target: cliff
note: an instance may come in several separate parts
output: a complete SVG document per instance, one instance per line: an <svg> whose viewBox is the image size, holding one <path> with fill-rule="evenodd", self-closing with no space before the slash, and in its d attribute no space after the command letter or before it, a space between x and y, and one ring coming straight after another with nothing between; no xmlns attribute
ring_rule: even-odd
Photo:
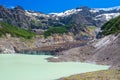
<svg viewBox="0 0 120 80"><path fill-rule="evenodd" d="M11 53L18 52L22 50L29 50L34 49L32 50L37 49L38 49L38 50L43 47L52 46L56 45L56 46L63 43L63 44L67 42L73 42L75 41L74 37L72 33L67 33L69 34L65 34L61 35L57 34L51 36L47 38L45 38L42 36L37 36L31 39L27 39L21 38L11 37L10 33L9 35L8 33L7 36L1 37L0 40L0 49L2 53ZM48 50L49 52L49 49L45 49ZM55 49L55 47L52 48Z"/></svg>
<svg viewBox="0 0 120 80"><path fill-rule="evenodd" d="M52 27L66 27L67 31L73 33L77 40L82 39L88 39L92 38L96 36L96 32L95 30L91 31L94 33L92 35L90 30L90 33L89 31L89 27L94 27L98 29L98 27L100 27L106 22L111 19L116 17L120 15L120 9L115 8L111 9L111 8L107 10L108 9L96 9L85 7L81 7L63 12L54 14L46 14L39 12L32 11L28 10L24 10L21 6L16 6L16 7L11 9L1 5L0 8L0 22L4 22L21 28L35 32L38 34L41 34L49 28Z"/></svg>
<svg viewBox="0 0 120 80"><path fill-rule="evenodd" d="M59 55L58 58L48 58L49 61L56 61L54 62L58 61L56 62L63 61L79 61L84 62L95 63L100 64L109 65L113 68L117 68L120 67L120 61L119 63L120 57L120 48L119 50L120 46L120 34L116 34L118 35L109 35L98 40L92 41L94 42L90 41L87 45L75 48L70 49L65 51L63 51L60 53L58 53L63 55Z"/></svg>

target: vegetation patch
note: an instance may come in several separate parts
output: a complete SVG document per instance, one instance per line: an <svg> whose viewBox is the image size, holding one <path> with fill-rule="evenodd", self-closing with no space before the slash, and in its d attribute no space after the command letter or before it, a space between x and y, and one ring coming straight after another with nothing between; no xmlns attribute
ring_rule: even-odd
<svg viewBox="0 0 120 80"><path fill-rule="evenodd" d="M111 34L120 33L120 16L117 17L113 19L112 19L103 25L102 28L103 32L102 33L103 35L107 35Z"/></svg>
<svg viewBox="0 0 120 80"><path fill-rule="evenodd" d="M99 71L84 73L85 74L74 75L66 78L58 79L61 80L120 80L120 70L116 69L117 70L114 69L112 70L107 70Z"/></svg>
<svg viewBox="0 0 120 80"><path fill-rule="evenodd" d="M12 37L22 37L26 39L30 39L35 36L35 33L31 32L31 31L20 28L6 23L0 23L0 24L2 27L0 29L0 36L5 35L7 34L5 33L11 34Z"/></svg>
<svg viewBox="0 0 120 80"><path fill-rule="evenodd" d="M97 28L94 26L89 26L88 29L91 30L95 30Z"/></svg>
<svg viewBox="0 0 120 80"><path fill-rule="evenodd" d="M44 32L44 36L45 38L54 34L62 34L67 32L67 29L64 27L51 27L49 28L48 29L48 30Z"/></svg>

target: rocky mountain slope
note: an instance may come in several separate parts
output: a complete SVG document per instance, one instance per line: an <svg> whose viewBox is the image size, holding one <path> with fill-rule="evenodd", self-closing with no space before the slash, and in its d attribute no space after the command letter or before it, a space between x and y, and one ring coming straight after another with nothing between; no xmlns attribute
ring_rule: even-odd
<svg viewBox="0 0 120 80"><path fill-rule="evenodd" d="M120 17L119 16L109 21L104 25L103 26L103 31L100 33L105 37L99 38L101 39L92 40L87 43L87 45L81 47L69 49L70 50L63 51L60 53L58 54L60 54L59 58L55 59L54 58L50 58L47 60L54 61L79 61L88 62L100 64L110 65L112 68L116 68L120 67L120 61L119 63L120 57L120 31L119 33L120 29L120 26L119 21ZM108 33L109 31L109 34L107 34ZM107 35L106 37L106 33Z"/></svg>
<svg viewBox="0 0 120 80"><path fill-rule="evenodd" d="M28 28L29 24L29 17L26 16L25 13L24 9L22 7L18 6L13 9L9 9L3 6L0 6L0 21L3 22L7 22L5 23L16 25L20 27Z"/></svg>
<svg viewBox="0 0 120 80"><path fill-rule="evenodd" d="M98 40L97 42L92 45L95 47L91 48L93 50L88 49L88 47L86 48L85 46L83 49L79 48L72 49L71 51L75 50L80 53L77 53L77 55L73 53L75 53L76 52L71 52L75 55L73 55L69 53L69 55L70 55L74 58L71 58L75 60L79 61L78 60L91 63L94 63L106 65L110 65L112 67L109 70L101 71L90 72L81 74L78 74L67 77L59 79L57 80L119 80L120 78L120 61L119 63L120 59L120 33L116 35L110 35ZM78 56L82 56L80 58L76 57ZM61 60L64 59L63 56ZM67 56L65 56L66 58L67 60ZM90 51L85 51L88 50ZM67 54L67 51L66 52Z"/></svg>
<svg viewBox="0 0 120 80"><path fill-rule="evenodd" d="M38 12L26 10L25 11L22 7L18 6L12 9L7 8L3 6L0 6L0 52L3 53L13 53L21 51L23 52L25 51L31 54L33 52L32 51L37 54L37 52L44 51L52 51L56 52L52 55L55 55L59 58L48 58L49 61L59 62L60 61L77 61L93 63L108 65L110 65L112 69L113 68L120 68L120 15L120 7L94 9L86 7L81 7L63 12L59 13L54 13L46 14ZM101 76L101 72L100 73L98 72L99 75L95 76L88 76L90 74L94 75L97 73L88 73L88 75L81 74L78 79L73 78L74 76L64 79L67 80L71 80L75 79L76 80L80 80L81 78L81 75L85 77L84 78L81 79L87 79L89 77L91 77L91 79L96 79L96 77L100 79L106 80L111 78L118 80L119 76L111 76L113 72L111 69L110 74L109 74L105 71L101 71L105 74ZM51 35L46 38L43 37L43 33L44 33L47 32L47 35ZM38 34L35 36L33 35L30 31L36 32ZM119 70L115 70L115 75L119 74ZM1 22L7 24L12 26L1 25ZM98 37L100 38L98 39L95 38L97 33L99 33ZM32 34L32 39L26 39L23 37L27 37L27 38L31 37ZM64 28L64 32L59 31L59 30L63 28ZM58 30L61 34L57 34L56 30ZM101 33L100 31L100 27L102 31ZM104 75L108 75L109 76L104 76Z"/></svg>
<svg viewBox="0 0 120 80"><path fill-rule="evenodd" d="M49 28L48 27L54 26L52 27L64 27L67 29L68 33L62 34L56 34L56 33L52 35L46 39L42 37L40 37L41 35L40 34L38 39L37 37L33 39L33 43L31 45L35 47L33 48L38 48L42 46L47 46L51 44L62 43L79 40L94 39L96 33L100 31L98 30L97 32L98 27L101 27L101 25L107 21L107 20L111 19L113 20L111 20L104 25L103 26L102 28L104 33L109 31L111 30L119 30L119 17L118 17L114 19L111 18L113 18L119 15L120 9L119 7L107 8L94 9L86 7L81 7L63 12L61 13L56 13L46 14L38 12L31 11L25 10L22 7L18 6L12 9L9 9L3 6L0 6L0 20L1 22L5 22L10 24L15 25L22 28L31 30L32 31L38 31L38 33L40 33L45 31ZM78 52L79 52L86 56L87 54L88 56L86 57L82 57L80 60L86 60L86 58L88 59L91 55L95 54L95 50L97 55L97 52L99 55L97 48L95 49L93 49L97 46L88 46L86 47L81 47L80 50L78 48ZM98 44L105 46L111 40L110 44L113 44L114 42L119 43L119 36L117 36L118 41L111 41L115 36L109 36L112 38L107 38L108 40L105 39L105 44ZM104 52L106 52L101 48L100 50ZM111 28L109 28L109 25L111 25L111 24L112 22L112 26L110 26ZM65 52L61 53L66 55L66 52L64 53ZM114 48L118 50L118 47ZM114 45L116 46L120 47L119 46L119 45ZM117 28L113 28L114 26ZM75 55L74 51L73 53L73 54ZM69 58L74 60L73 58ZM99 40L102 41L102 40L103 39ZM104 48L103 48L103 49L107 50ZM78 55L78 54L79 53L75 54ZM19 43L21 42L20 40ZM68 55L70 56L67 52ZM113 31L115 32L117 31ZM78 60L80 59L76 59ZM103 40L104 42L104 39ZM86 54L83 54L84 53Z"/></svg>
<svg viewBox="0 0 120 80"><path fill-rule="evenodd" d="M88 45L83 46L75 48L74 48L60 52L58 58L48 58L48 60L57 62L62 61L79 61L84 62L95 63L99 64L110 65L117 68L118 67L120 67L120 61L119 63L120 55L120 48L119 50L120 46L120 34L116 35L110 35L100 39L96 41L91 42L91 40L88 44Z"/></svg>
<svg viewBox="0 0 120 80"><path fill-rule="evenodd" d="M71 33L67 33L69 34L58 35L60 34L54 34L54 35L47 38L46 39L42 36L37 35L37 36L31 39L26 39L22 37L13 37L9 34L5 34L7 35L5 36L0 37L0 52L3 53L14 53L23 52L27 50L28 52L33 51L39 52L38 53L43 51L46 52L53 51L59 48L63 48L63 44L64 46L67 42L67 45L71 44L71 45L75 43L76 44L78 44L74 38L73 34Z"/></svg>
<svg viewBox="0 0 120 80"><path fill-rule="evenodd" d="M101 27L104 23L113 18L118 17L116 16L120 15L120 9L119 7L107 8L101 8L97 9L85 7L79 7L75 9L64 11L66 12L56 13L44 14L44 13L27 10L25 10L20 6L18 6L12 9L7 8L3 6L0 6L0 22L5 22L9 24L10 24L27 29L28 29L35 32L39 34L41 34L50 27L59 27L64 26L69 31L67 32L72 32L76 37L76 39L81 39L80 36L88 37L88 39L93 37L94 35L95 37L96 32L98 29L98 27ZM92 30L92 33L90 30L91 27L96 27L96 29Z"/></svg>

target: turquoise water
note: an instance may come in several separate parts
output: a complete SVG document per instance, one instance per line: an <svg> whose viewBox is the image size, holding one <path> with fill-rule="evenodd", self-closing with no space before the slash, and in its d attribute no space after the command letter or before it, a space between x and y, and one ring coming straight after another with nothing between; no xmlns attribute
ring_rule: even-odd
<svg viewBox="0 0 120 80"><path fill-rule="evenodd" d="M110 68L107 66L98 65L85 63L75 62L62 62L58 63L48 62L44 59L49 57L51 56L37 55L32 55L16 54L0 54L0 80L55 80L61 77L69 76L75 74L88 72L92 71L103 70Z"/></svg>

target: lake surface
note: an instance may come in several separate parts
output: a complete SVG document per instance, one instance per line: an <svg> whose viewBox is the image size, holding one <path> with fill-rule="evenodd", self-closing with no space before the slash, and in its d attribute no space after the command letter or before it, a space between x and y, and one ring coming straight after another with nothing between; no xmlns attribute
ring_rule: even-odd
<svg viewBox="0 0 120 80"><path fill-rule="evenodd" d="M75 62L58 62L60 63L46 62L48 61L44 59L50 57L51 56L39 55L32 55L16 54L0 54L0 80L55 80L62 77L69 76L75 74L88 72L92 71L103 70L110 68L107 66L98 65L85 63Z"/></svg>

